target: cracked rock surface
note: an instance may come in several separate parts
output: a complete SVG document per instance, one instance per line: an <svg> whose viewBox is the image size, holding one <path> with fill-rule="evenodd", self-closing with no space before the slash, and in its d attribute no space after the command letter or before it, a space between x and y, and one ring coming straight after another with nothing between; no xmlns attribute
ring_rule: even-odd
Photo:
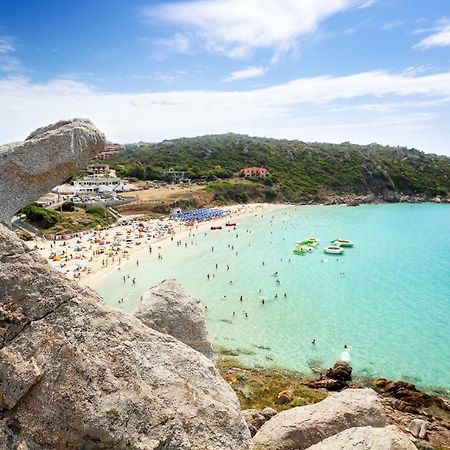
<svg viewBox="0 0 450 450"><path fill-rule="evenodd" d="M0 225L0 448L57 449L189 449L234 450L250 448L250 434L241 414L236 396L208 358L169 335L153 330L134 317L112 309L92 290L80 287L55 271L33 251L28 251L14 233Z"/></svg>
<svg viewBox="0 0 450 450"><path fill-rule="evenodd" d="M386 419L384 411L378 396L372 389L348 389L330 396L318 403L301 407L296 407L279 413L264 424L258 431L254 437L254 441L261 450L300 450L305 449L333 435L352 427L362 427L366 426L385 427Z"/></svg>
<svg viewBox="0 0 450 450"><path fill-rule="evenodd" d="M74 119L60 122L38 129L29 135L25 141L0 146L0 222L9 225L14 214L22 207L34 201L83 167L98 153L104 149L105 143L105 136L88 119Z"/></svg>
<svg viewBox="0 0 450 450"><path fill-rule="evenodd" d="M135 311L134 315L142 321L146 325L156 330L170 335L183 342L198 351L202 353L210 359L214 357L212 347L208 337L205 319L205 307L201 300L188 295L181 284L174 279L165 280L142 295L141 302L139 308Z"/></svg>

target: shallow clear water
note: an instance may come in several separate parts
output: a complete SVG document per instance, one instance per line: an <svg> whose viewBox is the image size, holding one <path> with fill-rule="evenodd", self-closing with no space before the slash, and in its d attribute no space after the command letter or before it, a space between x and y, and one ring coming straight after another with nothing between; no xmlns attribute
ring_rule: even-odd
<svg viewBox="0 0 450 450"><path fill-rule="evenodd" d="M352 207L330 206L292 207L238 221L237 230L207 231L185 240L180 248L174 242L162 249L163 261L158 261L155 246L152 255L141 253L138 268L134 259L120 271L116 271L96 288L111 305L131 312L138 306L140 293L166 278L177 278L192 295L200 297L208 307L206 314L210 336L215 344L239 351L243 363L270 366L276 365L308 372L310 366L328 367L338 359L349 359L355 374L410 380L422 386L450 387L450 206L434 204L393 204ZM356 246L338 257L324 254L322 248L336 237L353 240ZM300 257L292 253L295 241L310 236L317 236L322 243L310 254ZM136 278L136 284L123 283L122 276L127 273ZM278 270L278 278L271 275ZM119 305L120 297L126 300Z"/></svg>

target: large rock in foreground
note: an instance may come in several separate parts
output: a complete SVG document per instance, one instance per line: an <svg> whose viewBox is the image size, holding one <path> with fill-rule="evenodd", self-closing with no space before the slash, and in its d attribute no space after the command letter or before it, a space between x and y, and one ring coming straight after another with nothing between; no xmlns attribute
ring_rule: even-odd
<svg viewBox="0 0 450 450"><path fill-rule="evenodd" d="M151 329L132 316L112 309L92 290L80 287L52 269L45 261L26 249L12 232L0 225L0 449L26 448L33 449L133 449L230 450L247 449L250 445L250 433L242 417L236 395L221 377L210 360L174 338Z"/></svg>
<svg viewBox="0 0 450 450"><path fill-rule="evenodd" d="M169 279L162 282L143 294L140 305L134 314L138 318L146 325L162 333L168 334L183 342L213 360L213 350L208 338L204 312L205 308L201 300L187 295L182 285L176 279Z"/></svg>
<svg viewBox="0 0 450 450"><path fill-rule="evenodd" d="M375 428L369 426L365 427L358 427L348 429L308 448L308 450L417 450L417 448L410 439L395 426L390 426L383 428Z"/></svg>
<svg viewBox="0 0 450 450"><path fill-rule="evenodd" d="M61 121L35 131L23 142L9 144L0 146L0 222L9 225L14 214L22 207L37 199L87 164L96 154L104 149L105 141L104 135L87 119L72 119L74 120Z"/></svg>
<svg viewBox="0 0 450 450"><path fill-rule="evenodd" d="M254 437L254 441L262 450L302 450L348 428L366 426L383 427L386 421L384 411L376 393L371 389L348 389L331 396L316 404L295 408L279 413L261 427Z"/></svg>

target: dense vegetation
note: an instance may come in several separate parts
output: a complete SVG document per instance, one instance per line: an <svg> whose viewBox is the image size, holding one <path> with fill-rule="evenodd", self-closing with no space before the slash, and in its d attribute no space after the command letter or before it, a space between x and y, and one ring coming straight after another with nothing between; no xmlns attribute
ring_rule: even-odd
<svg viewBox="0 0 450 450"><path fill-rule="evenodd" d="M117 172L119 176L132 177L143 180L163 180L162 171L170 168L186 171L189 178L211 182L209 189L216 190L225 201L232 191L244 199L255 195L274 200L279 199L292 201L319 200L331 194L381 194L386 189L410 195L414 194L434 196L439 195L447 196L450 192L450 158L444 156L428 155L417 150L400 147L389 147L373 144L362 146L349 143L335 144L315 143L250 137L245 135L225 134L170 140L144 146L129 145L126 150L107 161ZM242 187L240 183L215 185L214 181L228 180L237 176L241 168L254 165L266 167L271 175L265 179L252 179L254 185L259 185L251 193L249 182Z"/></svg>
<svg viewBox="0 0 450 450"><path fill-rule="evenodd" d="M107 209L102 206L93 206L87 209L86 211L80 208L76 208L72 202L64 202L58 210L50 209L45 208L35 203L28 205L20 211L27 216L27 220L34 226L39 229L45 230L46 233L55 234L69 234L93 228L97 226L105 227L114 223L115 219Z"/></svg>
<svg viewBox="0 0 450 450"><path fill-rule="evenodd" d="M35 203L31 203L23 208L20 212L26 215L27 218L30 222L43 229L49 229L57 223L60 218L61 214L55 211L47 209Z"/></svg>

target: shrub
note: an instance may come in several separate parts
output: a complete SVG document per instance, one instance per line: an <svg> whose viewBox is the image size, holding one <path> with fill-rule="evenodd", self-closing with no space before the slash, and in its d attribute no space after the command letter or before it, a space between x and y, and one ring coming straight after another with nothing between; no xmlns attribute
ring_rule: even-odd
<svg viewBox="0 0 450 450"><path fill-rule="evenodd" d="M95 215L101 217L105 217L109 216L109 213L105 207L101 206L92 206L88 208L87 207L86 212L89 214Z"/></svg>
<svg viewBox="0 0 450 450"><path fill-rule="evenodd" d="M27 219L33 222L38 222L42 228L47 229L53 226L57 223L59 219L59 215L56 211L48 210L40 206L35 203L31 203L33 204L28 205L21 210L27 217Z"/></svg>
<svg viewBox="0 0 450 450"><path fill-rule="evenodd" d="M64 201L62 205L61 206L61 210L64 211L68 212L72 212L76 209L75 208L73 201L69 200L68 201Z"/></svg>

